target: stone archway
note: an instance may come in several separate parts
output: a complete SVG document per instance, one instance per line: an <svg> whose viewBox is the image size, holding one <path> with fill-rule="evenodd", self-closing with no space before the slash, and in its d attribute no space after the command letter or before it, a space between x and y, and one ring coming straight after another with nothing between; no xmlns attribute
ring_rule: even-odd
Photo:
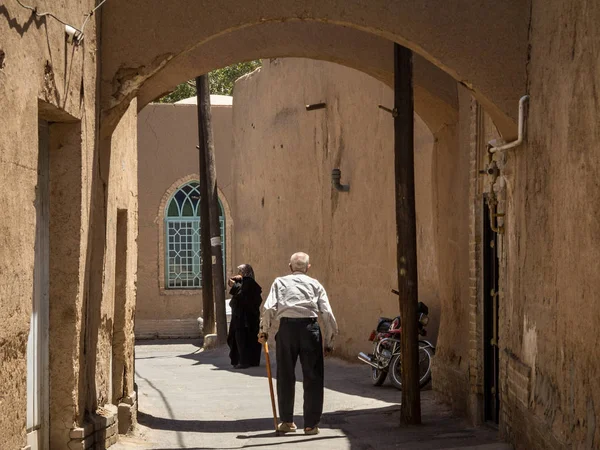
<svg viewBox="0 0 600 450"><path fill-rule="evenodd" d="M404 1L391 5L382 0L368 3L364 0L353 1L341 12L333 5L306 5L288 0L269 6L236 4L227 0L216 6L190 6L180 1L140 8L137 0L125 4L115 4L103 10L103 64L101 86L102 134L108 136L131 100L137 99L139 109L183 80L238 61L263 57L299 56L336 62L358 69L390 85L392 78L392 42L399 42L415 51L415 109L434 134L436 160L433 173L446 179L449 189L435 191L434 199L442 205L457 201L452 194L454 185L466 186L466 172L456 161L463 148L464 130L458 128L460 110L465 112L471 93L489 113L505 138L515 135L515 106L525 87L525 71L528 6L509 0L489 7L477 7L464 0L452 5L417 5ZM447 222L438 238L454 237L455 231L469 226L464 213ZM443 163L448 163L460 176L460 180L451 177ZM489 29L482 26L490 15L499 18ZM445 277L449 289L460 283L452 277Z"/></svg>
<svg viewBox="0 0 600 450"><path fill-rule="evenodd" d="M450 5L440 0L417 3L407 0L390 3L384 0L356 0L345 3L343 8L332 2L300 2L292 0L248 3L228 0L215 4L189 3L181 1L165 2L133 0L108 4L103 10L102 27L103 37L102 110L118 117L121 105L136 96L146 81L170 65L179 65L188 53L216 39L220 39L233 32L238 32L237 46L241 52L251 53L244 35L258 25L282 24L287 27L295 22L328 24L357 30L407 46L468 88L491 115L506 138L514 134L515 105L525 86L525 67L530 3L508 0L479 6L467 0L461 0ZM271 47L281 40L275 31L264 27L262 54L271 54ZM294 56L294 41L284 42L276 56ZM224 39L224 46L219 53L223 66L232 50L231 43ZM355 49L359 43L348 41L343 46ZM308 39L308 33L300 33L299 43ZM489 17L496 18L490 24Z"/></svg>
<svg viewBox="0 0 600 450"><path fill-rule="evenodd" d="M287 23L269 23L250 27L235 31L211 40L176 58L162 70L147 80L138 91L138 106L140 110L149 102L174 89L181 80L192 79L199 73L203 73L244 60L264 58L276 58L283 55L334 62L363 72L391 87L393 86L393 60L390 56L393 50L393 42L355 29L314 22L291 22ZM419 55L415 55L414 69L416 110L433 132L452 120L453 110L457 109L457 85L453 78ZM267 46L265 40L268 35L278 35L280 39ZM237 45L241 41L246 42L244 46ZM232 50L223 53L224 47Z"/></svg>

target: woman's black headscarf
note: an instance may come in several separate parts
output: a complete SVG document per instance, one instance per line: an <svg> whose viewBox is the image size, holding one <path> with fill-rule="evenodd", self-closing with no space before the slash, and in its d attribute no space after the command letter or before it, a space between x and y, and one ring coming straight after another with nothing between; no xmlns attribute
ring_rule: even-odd
<svg viewBox="0 0 600 450"><path fill-rule="evenodd" d="M243 264L237 267L239 274L243 277L248 277L254 279L255 277L253 269L249 264Z"/></svg>

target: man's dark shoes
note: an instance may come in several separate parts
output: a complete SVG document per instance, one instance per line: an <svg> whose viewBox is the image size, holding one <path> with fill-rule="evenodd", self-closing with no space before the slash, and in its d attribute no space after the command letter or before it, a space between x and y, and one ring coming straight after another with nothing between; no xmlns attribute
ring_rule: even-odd
<svg viewBox="0 0 600 450"><path fill-rule="evenodd" d="M246 369L250 367L249 365L245 364L238 364L233 367L236 369Z"/></svg>

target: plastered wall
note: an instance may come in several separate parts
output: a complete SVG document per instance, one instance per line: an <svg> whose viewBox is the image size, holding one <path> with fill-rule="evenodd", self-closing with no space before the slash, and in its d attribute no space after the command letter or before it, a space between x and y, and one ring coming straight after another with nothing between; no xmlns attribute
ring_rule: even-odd
<svg viewBox="0 0 600 450"><path fill-rule="evenodd" d="M135 155L135 107L125 115L115 139L117 162L124 174L111 177L105 189L95 190L100 183L99 125L97 118L97 44L95 15L86 25L84 38L78 46L66 41L64 25L49 16L40 19L14 2L4 2L0 7L0 158L0 206L4 213L0 225L0 339L0 439L3 448L20 449L26 445L27 390L27 341L30 331L36 246L36 210L41 206L36 200L39 164L38 119L47 122L48 175L49 179L49 248L47 257L40 264L48 274L48 294L44 301L48 310L47 347L46 363L42 364L42 440L52 448L67 448L71 430L83 426L86 410L93 413L93 404L101 405L112 400L107 393L111 360L112 314L114 279L110 273L105 274L103 256L98 265L91 256L93 239L104 230L114 234L114 216L118 207L129 211L128 254L127 298L118 301L126 302L130 317L134 303L135 250L137 194ZM95 4L90 1L62 3L39 1L36 6L79 28ZM125 384L132 390L132 337L130 329L122 330L121 342L129 349L121 355L128 373ZM110 213L93 225L93 212L101 209L106 197L97 193L110 191ZM95 302L102 305L102 324L89 323L88 307ZM91 302L90 280L97 274L103 281L105 295L95 296ZM114 260L113 238L109 237L108 247L102 247L108 263ZM87 344L94 335L102 336L94 352ZM88 388L97 382L89 375L98 372L98 391ZM87 401L88 392L95 401Z"/></svg>
<svg viewBox="0 0 600 450"><path fill-rule="evenodd" d="M134 99L112 135L110 173L108 188L107 235L102 305L100 311L100 325L96 369L96 382L99 404L110 403L133 393L133 332L136 304L138 216L137 153L137 106ZM112 374L115 369L114 339L121 341L118 358L123 362L122 375L113 379ZM114 399L112 394L113 380L125 379L121 395ZM117 239L124 239L126 250L120 255L125 261L117 261ZM115 311L122 313L124 320L115 328ZM125 235L117 237L118 229L123 223L127 226ZM120 279L124 279L124 286L116 286ZM117 268L124 270L125 274L117 272Z"/></svg>
<svg viewBox="0 0 600 450"><path fill-rule="evenodd" d="M138 148L139 168L140 206L138 276L138 298L136 318L136 334L142 337L175 336L185 327L190 336L200 334L195 320L202 315L202 303L201 290L165 289L164 242L164 219L168 202L178 187L188 181L198 180L199 164L198 155L197 106L192 103L179 104L151 104L142 110L138 122L139 144ZM212 127L214 139L218 186L226 220L226 240L234 240L235 220L231 215L229 201L233 191L233 185L230 170L233 156L232 145L232 110L230 97L212 96ZM233 244L226 242L227 273L231 273L235 264Z"/></svg>
<svg viewBox="0 0 600 450"><path fill-rule="evenodd" d="M35 202L38 166L38 118L51 122L49 150L50 168L50 232L54 233L60 226L64 234L51 238L49 261L49 294L51 302L49 336L50 365L48 370L49 406L61 412L50 416L50 436L53 425L60 422L68 427L80 420L83 414L77 393L81 370L81 309L83 301L84 265L89 226L90 188L96 131L96 22L92 20L87 24L84 42L78 47L65 43L65 26L49 17L37 18L14 2L4 2L0 7L0 158L0 205L4 218L0 222L0 326L0 406L4 412L0 415L0 440L5 448L20 448L25 445L26 421L26 349L32 305L36 218ZM71 2L38 2L39 9L51 8L53 13L78 27L83 23L85 13L92 8L92 1ZM68 328L68 336L58 335L64 325ZM62 378L54 378L58 372Z"/></svg>
<svg viewBox="0 0 600 450"><path fill-rule="evenodd" d="M596 22L600 15L600 4L592 2L543 2L533 1L529 58L527 91L531 95L527 119L527 143L506 155L505 180L507 198L501 300L501 327L504 348L501 369L504 376L503 395L504 414L501 430L521 448L566 448L591 449L600 447L600 431L597 424L600 411L600 397L595 387L600 368L597 356L597 325L600 318L600 307L596 299L600 280L597 274L600 224L597 213L600 124L600 50L597 44L600 38Z"/></svg>
<svg viewBox="0 0 600 450"><path fill-rule="evenodd" d="M392 91L381 83L362 73L330 63L299 59L263 60L263 67L237 81L234 92L233 117L235 155L232 166L233 193L232 208L236 221L235 255L238 263L251 263L266 295L274 278L288 273L289 256L296 251L305 251L311 255L311 274L322 282L327 290L340 326L340 335L337 340L338 355L354 360L358 351L370 350L367 338L380 315L394 316L399 313L398 298L389 292L397 286L393 153L393 117L378 108L378 104L393 105ZM420 264L420 298L429 304L432 318L430 330L435 340L440 314L437 286L437 265L433 232L432 176L433 136L417 116L415 122L418 233ZM332 168L341 168L343 184L351 184L349 193L337 192L331 185ZM307 111L305 105L326 102L325 109Z"/></svg>
<svg viewBox="0 0 600 450"><path fill-rule="evenodd" d="M465 89L459 89L459 109L454 122L448 124L436 132L435 153L433 160L435 208L437 212L435 237L437 244L440 301L442 306L441 316L440 333L433 371L433 388L440 393L440 397L450 403L456 411L466 412L469 392L469 325L471 318L469 308L469 254L469 126L471 97Z"/></svg>

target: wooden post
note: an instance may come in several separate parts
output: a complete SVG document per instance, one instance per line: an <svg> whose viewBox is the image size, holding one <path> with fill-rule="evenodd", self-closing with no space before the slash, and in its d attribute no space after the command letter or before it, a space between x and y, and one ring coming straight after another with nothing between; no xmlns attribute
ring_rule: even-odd
<svg viewBox="0 0 600 450"><path fill-rule="evenodd" d="M394 132L395 136L395 183L396 205L398 288L402 331L401 338L402 370L402 392L401 421L406 424L421 424L421 416L418 359L418 331L417 318L418 290L414 172L414 115L412 69L412 51L394 43L395 97Z"/></svg>
<svg viewBox="0 0 600 450"><path fill-rule="evenodd" d="M199 111L203 128L205 150L204 154L206 162L205 169L205 177L208 188L207 202L209 206L210 228L210 236L213 288L216 316L217 344L225 344L227 339L227 327L225 297L225 283L219 213L219 206L215 160L214 155L214 143L211 125L211 113L210 96L208 75L203 75L197 78L197 87L199 103Z"/></svg>
<svg viewBox="0 0 600 450"><path fill-rule="evenodd" d="M200 206L200 238L202 261L202 294L203 316L203 335L215 334L215 325L214 302L212 278L212 270L210 238L210 223L209 202L206 200L209 198L208 189L206 164L207 140L205 137L204 115L201 108L202 101L199 87L201 84L201 77L196 77L197 95L197 114L198 118L199 152L199 176Z"/></svg>

